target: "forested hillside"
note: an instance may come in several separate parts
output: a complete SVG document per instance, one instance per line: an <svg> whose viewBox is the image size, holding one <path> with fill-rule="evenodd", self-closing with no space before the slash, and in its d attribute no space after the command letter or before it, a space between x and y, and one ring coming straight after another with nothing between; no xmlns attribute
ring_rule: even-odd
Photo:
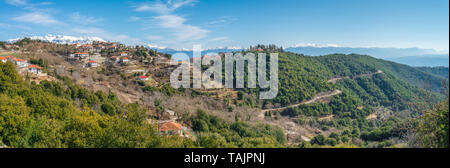
<svg viewBox="0 0 450 168"><path fill-rule="evenodd" d="M32 82L25 76L20 76L11 62L0 63L0 146L5 145L9 147L128 147L263 147L390 147L408 144L412 132L423 133L419 130L412 129L414 124L421 124L421 128L431 127L436 128L441 126L423 124L422 120L444 120L440 118L422 118L425 111L445 112L445 106L434 107L437 102L445 100L446 92L442 84L448 81L448 68L416 68L366 56L353 54L347 55L337 54L315 57L288 52L272 47L263 52L279 52L279 92L276 98L269 100L257 100L258 89L221 90L229 95L213 97L208 91L197 89L174 89L162 80L160 86L149 86L142 82L132 82L130 78L117 78L123 83L140 85L136 89L144 94L153 97L156 113L151 113L152 107L144 106L142 102L124 103L115 92L93 91L89 88L78 85L72 78L47 71L55 77L54 81L42 81L38 84ZM191 138L162 135L156 123L161 119L156 114L165 112L161 98L168 99L179 95L179 100L192 99L208 100L207 105L195 106L196 111L177 111L179 118L175 120L193 131ZM218 109L219 118L206 109L213 108ZM161 72L153 78L166 78L165 73ZM29 61L38 63L47 61L45 57L37 61ZM139 50L140 55L145 55L149 51ZM416 140L413 146L426 140ZM448 134L436 141L442 141ZM230 116L234 116L234 120L230 122ZM436 137L427 137L426 141L432 139ZM224 106L222 110L216 106Z"/></svg>
<svg viewBox="0 0 450 168"><path fill-rule="evenodd" d="M433 91L442 92L442 82L448 81L448 79L422 71L412 67L370 57L361 55L342 55L338 54L316 57L305 56L300 54L288 53L280 53L279 64L280 69L279 80L279 94L275 99L266 101L264 105L270 104L270 106L284 106L304 101L310 99L320 92L331 91L335 89L341 89L351 92L366 103L370 102L371 105L379 105L390 106L396 104L400 104L405 109L405 102L410 102L414 98L418 98L425 95L426 91L430 86ZM331 79L335 79L336 85L329 81Z"/></svg>
<svg viewBox="0 0 450 168"><path fill-rule="evenodd" d="M41 148L106 148L110 147L121 148L176 147L281 147L285 141L283 131L278 128L265 125L255 127L243 122L229 123L213 116L209 116L199 109L199 114L186 118L187 122L192 122L194 128L199 134L197 141L176 136L163 136L159 134L156 126L147 122L147 111L137 103L127 104L121 103L113 92L106 93L99 91L93 92L74 84L68 77L59 77L61 82L52 82L44 81L38 85L25 81L16 72L13 64L9 63L0 63L0 141L9 147L20 148L36 147Z"/></svg>
<svg viewBox="0 0 450 168"><path fill-rule="evenodd" d="M436 75L442 77L447 78L448 80L449 76L449 68L447 67L416 67L419 69L425 72Z"/></svg>
<svg viewBox="0 0 450 168"><path fill-rule="evenodd" d="M313 139L310 144L331 145L339 137L346 139L345 143L358 144L363 146L370 145L374 147L386 147L400 142L386 141L395 138L402 139L408 136L408 118L414 118L421 115L422 110L430 108L433 104L443 100L443 83L447 83L449 79L419 69L367 56L352 54L348 55L338 54L316 57L305 56L300 54L282 52L279 56L280 71L279 78L279 94L275 99L264 101L263 108L269 109L273 107L284 107L311 99L319 94L328 93L334 90L339 90L343 92L326 100L313 103L300 105L283 110L280 114L292 118L298 118L298 124L320 127L325 132L331 129L337 129L341 134L334 137L320 135L321 143ZM271 117L276 116L277 112L268 112L264 115ZM362 144L357 142L358 139L364 140ZM310 117L317 118L313 120L306 119ZM331 142L327 143L328 138L332 138ZM355 133L350 136L347 131ZM344 142L338 140L337 144ZM320 118L331 118L326 120ZM348 142L349 138L354 140ZM367 143L372 141L377 143Z"/></svg>

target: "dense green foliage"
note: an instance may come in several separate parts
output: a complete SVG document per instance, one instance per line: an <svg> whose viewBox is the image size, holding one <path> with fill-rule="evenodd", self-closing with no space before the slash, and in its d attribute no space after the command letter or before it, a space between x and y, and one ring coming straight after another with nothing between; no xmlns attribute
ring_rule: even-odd
<svg viewBox="0 0 450 168"><path fill-rule="evenodd" d="M145 123L145 109L141 108L138 104L121 104L113 93L106 94L102 92L93 93L72 83L70 79L66 78L62 78L63 83L49 82L44 82L40 85L30 85L24 82L20 76L16 73L13 65L9 62L6 64L0 63L0 141L11 147L71 147L75 148L86 147L189 147L194 145L191 141L175 137L170 137L159 136L154 126Z"/></svg>
<svg viewBox="0 0 450 168"><path fill-rule="evenodd" d="M414 144L411 146L430 148L449 148L449 143L450 145L449 138L449 100L447 97L446 101L442 102L438 104L432 109L426 112L417 120L415 132L416 132L415 140L411 141Z"/></svg>
<svg viewBox="0 0 450 168"><path fill-rule="evenodd" d="M114 93L92 92L75 84L67 77L59 77L61 83L44 81L39 85L29 85L16 73L13 65L9 62L6 64L0 63L0 141L11 147L52 147L56 148L67 147L75 148L96 147L136 147L140 148L157 147L282 147L286 140L283 131L279 128L266 125L252 126L244 122L228 123L214 116L210 116L200 109L197 116L191 119L193 129L198 132L198 140L194 141L176 136L172 137L160 136L154 125L146 124L146 110L142 108L136 103L126 105L120 102ZM155 100L155 106L159 107L160 102Z"/></svg>
<svg viewBox="0 0 450 168"><path fill-rule="evenodd" d="M441 77L446 78L448 79L449 77L449 68L447 67L416 67L419 69L425 72L436 75Z"/></svg>
<svg viewBox="0 0 450 168"><path fill-rule="evenodd" d="M0 48L4 49L5 47L6 42L2 41L0 41Z"/></svg>
<svg viewBox="0 0 450 168"><path fill-rule="evenodd" d="M280 128L268 125L259 124L255 126L251 126L247 123L238 121L230 124L215 116L207 115L203 110L198 110L198 114L194 117L191 118L192 126L192 130L199 132L197 144L200 146L211 148L223 148L221 147L234 148L238 147L241 148L267 148L282 147L286 141L285 136L283 132Z"/></svg>
<svg viewBox="0 0 450 168"><path fill-rule="evenodd" d="M370 56L353 54L348 55L342 54L334 54L330 55L318 57L333 73L333 75L338 76L348 76L362 74L369 72L375 72L381 70L385 73L394 76L399 79L403 80L414 86L423 88L439 92L442 91L442 82L448 79L425 72L418 68L412 67L409 66L371 57Z"/></svg>

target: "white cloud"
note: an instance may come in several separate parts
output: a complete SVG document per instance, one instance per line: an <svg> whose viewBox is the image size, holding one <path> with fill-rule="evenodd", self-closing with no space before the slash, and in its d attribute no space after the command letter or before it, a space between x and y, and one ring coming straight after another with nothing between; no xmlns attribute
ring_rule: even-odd
<svg viewBox="0 0 450 168"><path fill-rule="evenodd" d="M196 0L173 0L175 1L170 0L166 2L168 3L164 3L160 1L158 1L151 3L147 3L135 6L135 10L139 12L153 12L158 13L162 15L166 15L171 13L177 9L187 5L193 5L195 1Z"/></svg>
<svg viewBox="0 0 450 168"><path fill-rule="evenodd" d="M5 0L6 3L11 5L18 6L24 6L28 4L28 1L26 0Z"/></svg>
<svg viewBox="0 0 450 168"><path fill-rule="evenodd" d="M92 24L97 23L103 21L103 18L97 18L89 16L84 16L79 14L81 13L75 12L77 13L73 13L70 17L71 20L78 23L83 24Z"/></svg>
<svg viewBox="0 0 450 168"><path fill-rule="evenodd" d="M158 16L153 17L153 19L147 20L145 24L150 25L151 28L157 28L163 31L168 31L172 37L171 39L171 43L178 42L183 42L197 40L204 38L211 31L193 25L187 24L185 18L181 16L173 14L172 13L176 10L184 6L193 6L196 1L194 0L169 0L166 2L157 1L152 3L147 3L135 6L135 11L142 12L152 12L157 14ZM132 18L132 20L138 20L138 18ZM146 30L150 28L147 27L142 29Z"/></svg>
<svg viewBox="0 0 450 168"><path fill-rule="evenodd" d="M196 40L204 38L209 32L209 31L198 27L187 24L185 24L186 19L180 16L174 15L164 15L162 16L156 16L154 19L156 20L160 27L164 28L170 31L177 41L185 41Z"/></svg>
<svg viewBox="0 0 450 168"><path fill-rule="evenodd" d="M225 25L230 24L238 20L237 18L229 16L224 16L220 17L216 19L205 24L204 26L209 27L221 27Z"/></svg>
<svg viewBox="0 0 450 168"><path fill-rule="evenodd" d="M131 20L129 21L139 21L143 19L140 17L135 16L131 16L129 19Z"/></svg>
<svg viewBox="0 0 450 168"><path fill-rule="evenodd" d="M56 24L61 23L55 19L50 15L43 13L35 12L31 12L33 13L26 13L20 16L14 17L13 19L14 21L31 23L35 24L46 25Z"/></svg>

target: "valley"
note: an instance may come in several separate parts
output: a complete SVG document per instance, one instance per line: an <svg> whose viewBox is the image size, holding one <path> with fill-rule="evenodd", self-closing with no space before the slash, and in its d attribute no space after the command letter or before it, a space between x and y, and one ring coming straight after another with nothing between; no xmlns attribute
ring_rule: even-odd
<svg viewBox="0 0 450 168"><path fill-rule="evenodd" d="M409 121L418 117L435 103L445 100L445 91L438 91L448 84L448 69L428 69L411 67L363 55L353 54L334 54L314 57L288 52L274 46L259 45L243 52L266 53L275 52L279 53L279 92L277 98L266 100L258 99L260 89L191 89L187 88L173 89L169 83L169 75L177 66L167 64L172 56L141 46L132 47L118 43L95 41L91 43L67 45L28 39L22 39L3 49L0 56L9 59L2 64L2 83L0 83L1 98L8 104L1 104L3 109L11 109L12 105L25 109L26 114L10 114L21 115L26 118L23 122L23 130L31 126L26 123L50 123L45 128L37 127L32 131L35 138L24 136L17 136L22 132L7 132L9 122L0 123L0 128L3 128L3 143L12 147L94 147L103 146L126 147L235 147L239 148L260 147L392 147L396 145L408 143L410 125ZM84 125L86 130L78 130L77 124ZM51 136L41 130L53 130ZM96 139L108 139L108 143L102 143ZM45 103L38 103L45 99L52 100ZM129 132L129 127L139 131ZM78 134L85 131L93 134ZM125 127L118 128L114 123ZM21 68L23 59L26 64Z"/></svg>

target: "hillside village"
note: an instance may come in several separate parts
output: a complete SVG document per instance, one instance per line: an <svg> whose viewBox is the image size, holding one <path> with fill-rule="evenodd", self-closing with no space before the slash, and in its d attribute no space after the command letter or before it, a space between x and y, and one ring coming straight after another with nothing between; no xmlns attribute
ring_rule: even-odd
<svg viewBox="0 0 450 168"><path fill-rule="evenodd" d="M184 89L185 94L173 94L180 91L171 88L168 83L170 71L177 67L169 65L170 56L141 46L127 46L114 42L94 42L90 44L57 44L25 39L16 43L7 45L1 55L10 54L2 57L16 64L17 71L28 81L38 84L43 80L56 81L58 76L70 76L77 84L95 91L112 92L116 93L121 101L127 103L137 102L148 108L148 122L158 125L162 134L176 134L194 139L195 135L189 125L185 116L195 114L198 109L205 109L211 114L233 122L237 117L258 123L268 123L279 125L287 130L295 129L303 134L303 138L308 140L321 131L315 128L304 128L289 121L290 119L279 116L281 120L266 120L260 108L241 105L247 100L238 100L238 91L230 89ZM274 46L255 46L250 51L262 52L275 49ZM289 141L296 141L299 132L288 132ZM156 105L155 101L161 101L161 105ZM159 90L159 92L152 92L152 90ZM208 57L206 54L201 57ZM185 95L190 95L188 99Z"/></svg>
<svg viewBox="0 0 450 168"><path fill-rule="evenodd" d="M237 91L230 89L214 89L210 90L198 89L187 90L185 94L191 94L190 98L180 95L172 94L177 91L168 86L168 78L171 71L175 67L169 65L170 55L159 53L141 46L132 47L113 42L94 42L90 44L79 44L65 45L34 41L25 39L14 44L7 44L11 47L4 47L7 51L21 58L18 62L14 56L4 56L15 63L19 72L31 82L38 84L43 80L58 80L53 76L69 76L80 85L95 91L100 90L106 93L111 91L117 94L120 100L126 103L138 102L149 109L147 122L158 125L161 134L178 135L195 139L195 135L189 125L183 125L187 115L196 113L196 109L205 109L210 113L230 121L236 120L238 116L257 123L267 123L279 126L285 130L289 143L293 143L299 140L310 141L315 135L329 132L313 127L300 126L287 117L275 116L276 120L268 119L266 110L255 107L235 105L243 103L247 100L237 100L239 96ZM250 48L250 52L284 51L272 45L267 46L260 45ZM328 96L313 98L320 102L325 98L330 99L334 94ZM149 90L159 90L167 94L155 93L147 94ZM161 105L156 105L155 101L161 101ZM47 51L41 51L45 47ZM275 105L275 109L281 105ZM162 105L165 109L159 109ZM208 57L206 54L201 57ZM200 96L191 96L195 94ZM38 59L43 61L35 61Z"/></svg>
<svg viewBox="0 0 450 168"><path fill-rule="evenodd" d="M147 103L141 100L144 96L140 87L159 87L159 80L167 81L159 70L171 68L167 63L170 57L152 50L149 50L141 46L131 47L119 43L111 42L94 42L91 44L85 44L59 45L55 44L29 40L25 39L20 42L21 45L5 43L0 52L0 61L4 63L9 62L13 63L16 67L17 72L27 81L37 84L44 80L51 81L58 81L57 76L66 75L77 81L78 84L94 90L101 90L105 92L113 91L118 94L121 101L128 103L141 102L149 109L148 118L149 123L158 125L161 134L178 135L189 138L193 138L191 129L178 122L177 113L169 109L165 109L159 114L155 114L155 110L153 102ZM40 48L32 48L37 44L42 44L43 48L50 47L59 47L64 48L61 54L61 50L55 51L44 51ZM156 65L155 62L157 58L162 64ZM57 61L51 62L54 57ZM108 80L103 76L109 76ZM160 118L155 120L153 116Z"/></svg>

